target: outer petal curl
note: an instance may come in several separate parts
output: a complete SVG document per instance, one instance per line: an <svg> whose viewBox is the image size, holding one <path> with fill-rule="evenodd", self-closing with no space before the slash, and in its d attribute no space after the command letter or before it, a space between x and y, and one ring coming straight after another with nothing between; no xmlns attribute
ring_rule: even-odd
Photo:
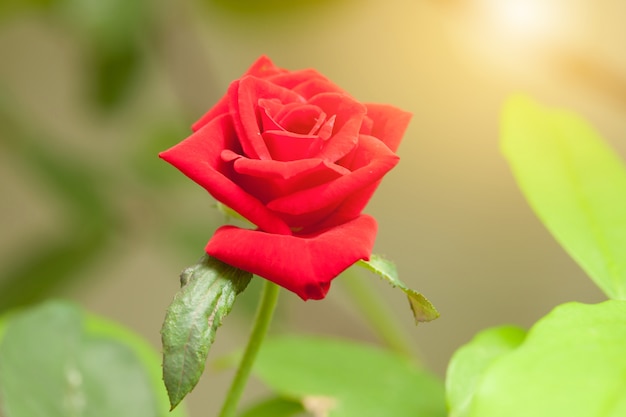
<svg viewBox="0 0 626 417"><path fill-rule="evenodd" d="M236 146L237 138L229 116L222 115L206 124L203 128L175 146L159 154L160 157L174 166L191 179L203 187L215 198L240 214L262 229L272 233L285 234L291 234L289 226L277 216L266 208L259 200L245 191L228 177L230 168L222 161L221 154L224 149L231 149Z"/></svg>
<svg viewBox="0 0 626 417"><path fill-rule="evenodd" d="M286 70L275 66L271 60L266 56L261 56L242 76L250 75L260 78L266 78L289 72ZM220 115L228 112L228 96L225 95L197 121L192 126L192 131L197 131L213 119Z"/></svg>
<svg viewBox="0 0 626 417"><path fill-rule="evenodd" d="M372 121L373 125L369 134L377 138L383 142L395 153L398 147L413 114L390 105L382 104L366 103L367 115Z"/></svg>
<svg viewBox="0 0 626 417"><path fill-rule="evenodd" d="M220 227L206 246L206 252L219 260L267 279L295 293L304 300L324 298L330 287L331 281L347 268L359 260L369 260L374 244L378 224L372 216L362 215L353 220L321 233L308 236L289 236L272 234L229 226Z"/></svg>

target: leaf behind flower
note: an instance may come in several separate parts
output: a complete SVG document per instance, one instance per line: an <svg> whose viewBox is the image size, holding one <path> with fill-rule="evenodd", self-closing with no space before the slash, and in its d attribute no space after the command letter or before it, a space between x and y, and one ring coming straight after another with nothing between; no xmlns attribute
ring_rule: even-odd
<svg viewBox="0 0 626 417"><path fill-rule="evenodd" d="M446 416L443 383L433 375L421 369L409 358L404 355L360 343L309 336L267 338L260 351L252 371L281 397L298 400L307 412L316 417L350 417L413 416L441 417Z"/></svg>

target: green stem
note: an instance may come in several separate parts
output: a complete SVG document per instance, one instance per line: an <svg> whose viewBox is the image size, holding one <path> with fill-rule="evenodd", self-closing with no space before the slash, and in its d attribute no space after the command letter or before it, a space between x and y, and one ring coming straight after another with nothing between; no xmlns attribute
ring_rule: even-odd
<svg viewBox="0 0 626 417"><path fill-rule="evenodd" d="M219 417L234 417L237 410L237 405L245 387L251 371L255 359L264 339L272 319L277 302L280 287L266 280L264 284L263 291L249 340L238 368L219 415Z"/></svg>
<svg viewBox="0 0 626 417"><path fill-rule="evenodd" d="M360 275L350 271L346 271L340 281L346 286L354 304L361 310L362 315L380 339L391 349L399 353L412 358L416 362L420 365L421 362L413 345L399 325L397 320L390 311L388 307L382 302L380 297L366 281Z"/></svg>

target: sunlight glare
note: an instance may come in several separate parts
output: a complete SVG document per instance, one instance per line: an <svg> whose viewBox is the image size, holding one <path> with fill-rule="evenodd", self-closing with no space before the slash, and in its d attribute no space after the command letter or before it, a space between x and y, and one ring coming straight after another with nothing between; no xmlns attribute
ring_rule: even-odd
<svg viewBox="0 0 626 417"><path fill-rule="evenodd" d="M551 33L559 26L556 11L554 5L554 1L546 0L490 0L489 5L493 19L501 31L513 36L520 38L533 39L550 37Z"/></svg>

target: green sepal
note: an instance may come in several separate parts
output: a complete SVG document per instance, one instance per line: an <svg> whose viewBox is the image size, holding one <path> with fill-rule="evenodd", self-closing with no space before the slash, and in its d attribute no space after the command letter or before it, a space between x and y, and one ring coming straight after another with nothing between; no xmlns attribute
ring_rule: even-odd
<svg viewBox="0 0 626 417"><path fill-rule="evenodd" d="M181 276L181 290L177 293L167 311L161 332L163 348L163 377L172 409L194 388L203 372L210 347L214 341L216 332L225 317L231 310L237 295L246 288L252 277L251 273L235 268L205 254L198 263L184 270Z"/></svg>
<svg viewBox="0 0 626 417"><path fill-rule="evenodd" d="M378 255L372 254L369 261L360 260L358 264L375 273L388 282L394 287L398 288L406 294L417 325L421 322L429 322L439 317L439 313L430 301L422 294L409 288L399 279L396 267L393 262Z"/></svg>

